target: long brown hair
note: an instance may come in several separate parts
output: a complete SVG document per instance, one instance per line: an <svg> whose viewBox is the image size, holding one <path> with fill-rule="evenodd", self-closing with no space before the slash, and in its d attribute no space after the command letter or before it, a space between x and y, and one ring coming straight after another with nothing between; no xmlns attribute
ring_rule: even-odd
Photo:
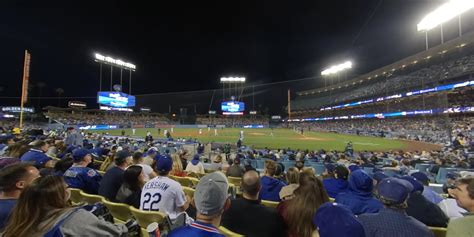
<svg viewBox="0 0 474 237"><path fill-rule="evenodd" d="M10 220L7 225L3 236L7 237L28 236L36 235L45 231L53 225L59 215L65 212L68 206L67 202L66 189L65 184L62 177L54 176L46 176L42 177L39 177L23 190L12 213Z"/></svg>
<svg viewBox="0 0 474 237"><path fill-rule="evenodd" d="M304 173L300 174L299 182L300 186L294 191L295 197L289 201L286 210L286 214L284 218L288 226L289 233L294 236L305 237L310 237L315 228L312 223L312 219L317 209L324 203L329 201L329 197L323 186L321 180L311 175Z"/></svg>

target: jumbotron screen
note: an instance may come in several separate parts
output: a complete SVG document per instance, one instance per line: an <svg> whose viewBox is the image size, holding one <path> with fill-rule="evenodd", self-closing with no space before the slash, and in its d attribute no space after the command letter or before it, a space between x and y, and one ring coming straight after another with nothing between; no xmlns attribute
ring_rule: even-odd
<svg viewBox="0 0 474 237"><path fill-rule="evenodd" d="M221 109L224 115L243 115L243 113L245 110L245 104L244 102L230 101L226 101L221 103Z"/></svg>
<svg viewBox="0 0 474 237"><path fill-rule="evenodd" d="M112 107L134 107L135 105L135 96L132 96L124 93L118 92L98 92L98 97L97 101L99 104L106 105Z"/></svg>

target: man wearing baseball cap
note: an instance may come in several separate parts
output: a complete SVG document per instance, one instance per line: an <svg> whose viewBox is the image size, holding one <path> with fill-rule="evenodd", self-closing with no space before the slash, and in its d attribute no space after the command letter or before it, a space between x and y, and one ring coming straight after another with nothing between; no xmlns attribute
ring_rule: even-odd
<svg viewBox="0 0 474 237"><path fill-rule="evenodd" d="M92 194L98 194L99 184L102 178L102 176L95 170L86 166L93 161L92 159L90 151L86 149L79 148L73 151L72 155L74 163L64 174L64 178L66 183L72 188L77 188L82 190L87 193Z"/></svg>
<svg viewBox="0 0 474 237"><path fill-rule="evenodd" d="M405 210L407 207L407 200L414 187L407 181L393 177L384 179L378 184L377 189L380 201L384 204L384 208L377 213L364 214L357 217L363 226L367 237L395 237L399 236L410 237L432 237L435 235L423 223L407 215Z"/></svg>
<svg viewBox="0 0 474 237"><path fill-rule="evenodd" d="M156 169L159 175L149 181L144 185L141 193L140 206L140 210L151 211L160 211L168 214L171 220L175 220L178 215L186 210L189 206L189 204L184 193L183 189L179 183L169 178L168 176L173 164L172 158L168 155L157 155L156 163Z"/></svg>
<svg viewBox="0 0 474 237"><path fill-rule="evenodd" d="M224 237L217 228L220 224L222 215L226 209L230 206L230 201L228 193L228 187L229 187L227 179L223 173L219 172L213 172L201 178L196 188L194 195L194 203L197 210L196 217L196 221L190 225L173 230L167 237L177 237L181 236L192 237Z"/></svg>

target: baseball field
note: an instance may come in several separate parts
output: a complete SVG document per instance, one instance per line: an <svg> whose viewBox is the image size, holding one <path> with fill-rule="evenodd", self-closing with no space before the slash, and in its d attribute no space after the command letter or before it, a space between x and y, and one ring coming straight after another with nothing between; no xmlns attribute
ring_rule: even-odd
<svg viewBox="0 0 474 237"><path fill-rule="evenodd" d="M207 128L202 129L194 128L174 128L172 134L172 138L195 138L202 142L219 142L236 143L240 135L240 131L244 131L243 145L247 145L256 148L263 148L267 147L272 149L285 148L318 150L316 149L337 150L343 150L350 140L353 144L354 150L359 151L367 150L372 151L406 150L404 151L427 150L439 149L439 146L427 143L411 141L390 139L342 134L319 132L305 132L301 134L291 129L283 129L285 128L273 129L266 128L260 129L249 129L231 128L217 129L217 135L212 127L209 131ZM124 129L126 136L145 138L147 131L151 132L154 138L164 138L164 130L163 127L158 135L158 128L136 128L134 136L131 129ZM112 135L121 135L123 129L117 129L113 130L101 130L91 131L100 133L106 132ZM171 131L168 127L167 130Z"/></svg>

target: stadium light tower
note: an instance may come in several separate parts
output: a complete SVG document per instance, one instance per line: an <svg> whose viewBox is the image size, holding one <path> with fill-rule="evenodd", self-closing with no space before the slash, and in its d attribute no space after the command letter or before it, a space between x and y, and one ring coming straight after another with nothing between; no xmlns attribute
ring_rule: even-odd
<svg viewBox="0 0 474 237"><path fill-rule="evenodd" d="M229 86L228 88L229 94L229 98L240 100L241 93L242 95L243 89L240 94L239 96L238 93L239 95L238 89L239 91L239 84L243 84L246 82L246 78L244 77L221 77L220 79L220 83L222 83L223 87L222 86L223 94L223 101L227 99L226 96L225 89L226 91L226 84L230 85ZM235 93L233 96L232 93Z"/></svg>
<svg viewBox="0 0 474 237"><path fill-rule="evenodd" d="M126 62L120 59L114 59L114 58L97 53L95 53L94 56L94 60L100 64L100 87L99 89L101 92L102 88L102 66L103 64L108 65L110 65L111 71L110 86L110 90L112 90L113 84L113 67L117 67L120 68L120 85L122 86L122 69L129 70L129 89L128 93L131 94L131 73L136 70L136 65L129 62Z"/></svg>
<svg viewBox="0 0 474 237"><path fill-rule="evenodd" d="M444 43L443 28L443 23L444 23L458 17L459 36L462 36L461 16L464 12L468 11L474 7L474 0L450 0L450 1L440 6L436 9L430 13L425 16L417 25L417 31L424 31L425 33L426 51L428 48L428 31L440 25L441 35L441 42Z"/></svg>

